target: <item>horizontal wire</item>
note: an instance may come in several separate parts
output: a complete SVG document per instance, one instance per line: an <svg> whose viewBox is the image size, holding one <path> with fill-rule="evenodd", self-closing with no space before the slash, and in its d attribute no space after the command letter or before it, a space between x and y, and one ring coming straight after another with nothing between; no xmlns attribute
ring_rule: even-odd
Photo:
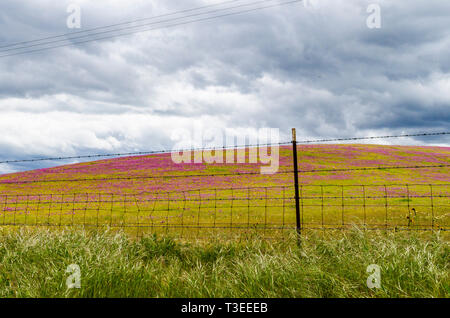
<svg viewBox="0 0 450 318"><path fill-rule="evenodd" d="M161 228L168 229L168 225L160 225L156 224L152 225L134 225L110 224L106 223L102 224L75 224L41 223L33 224L11 223L0 224L0 226L13 226L46 227L80 227L103 228ZM185 225L171 224L169 228L199 229L223 229L252 230L250 231L259 230L295 230L295 227L282 226L276 227L260 227L252 226L248 227L244 223L240 226L209 226ZM375 230L382 231L387 229L390 230L398 229L396 230L419 231L432 231L438 229L441 231L448 231L450 230L447 226L441 227L422 227L418 228L403 226L392 224L385 225L380 223L379 227L365 227L364 230ZM306 227L302 230L339 230L350 229L355 224L345 224L344 227L329 227L331 226L335 226L335 224L328 225L324 223L323 227ZM365 226L373 226L372 224L368 224ZM261 226L265 224L257 224ZM193 234L194 238L195 234Z"/></svg>
<svg viewBox="0 0 450 318"><path fill-rule="evenodd" d="M450 135L450 132L439 132L435 133L421 133L411 134L391 135L383 136L361 137L352 137L344 138L326 139L308 140L302 141L298 141L297 144L316 143L326 142L345 141L365 140L380 139L399 138L408 137L412 137L431 136L435 136Z"/></svg>
<svg viewBox="0 0 450 318"><path fill-rule="evenodd" d="M248 6L252 6L263 3L275 0L263 0L255 2L251 3L247 3L231 7L203 12L169 19L150 23L140 24L142 25L131 26L104 31L78 36L72 36L66 39L62 39L33 44L28 45L16 48L0 49L0 53L11 51L27 49L29 48L62 42L67 42L75 40L82 39L105 34L110 33L133 29L140 28L152 25L159 24L167 22L171 22L183 19L216 13ZM84 31L78 31L81 32L88 32L88 30ZM135 23L136 22L131 22L127 24ZM169 15L174 15L173 13ZM107 26L103 28L108 28ZM62 37L61 35L57 37Z"/></svg>
<svg viewBox="0 0 450 318"><path fill-rule="evenodd" d="M78 156L53 157L30 159L22 159L12 160L0 161L0 164L17 163L29 162L46 161L73 160L71 159L88 159L106 157L115 157L134 156L145 155L160 154L175 153L193 151L191 152L210 150L208 151L218 150L216 151L225 150L230 150L243 149L251 147L261 147L278 146L291 144L293 142L281 142L277 143L256 144L248 145L241 145L229 147L224 146L218 147L208 147L200 148L182 149L166 150L144 151L123 153L107 154L80 155Z"/></svg>
<svg viewBox="0 0 450 318"><path fill-rule="evenodd" d="M89 178L67 179L41 180L29 180L9 181L5 181L1 180L0 184L18 184L41 183L69 182L79 182L102 181L130 180L151 179L166 179L185 178L206 177L229 176L260 175L260 172L253 172L243 173L237 172L239 173L207 174L185 175L177 175L155 176L132 176L122 177L100 178ZM291 171L281 172L276 172L279 174L292 173Z"/></svg>
<svg viewBox="0 0 450 318"><path fill-rule="evenodd" d="M95 41L103 40L107 39L116 38L122 36L145 32L184 25L191 24L197 22L201 22L224 17L237 15L275 7L278 7L290 4L301 2L303 0L295 0L282 3L250 9L219 15L183 22L171 24L159 27L157 27L141 30L108 36L76 42L72 43L64 44L43 48L8 54L0 55L0 59L1 58L20 55L38 52L69 46L87 43Z"/></svg>
<svg viewBox="0 0 450 318"><path fill-rule="evenodd" d="M133 194L136 195L155 195L158 197L161 195L180 194L197 193L203 191L216 191L229 192L260 189L279 189L279 191L285 190L291 188L294 190L294 185L280 185L278 186L262 186L246 187L224 188L199 188L187 190L161 191L144 191ZM444 184L434 184L425 183L421 184L358 184L354 185L330 184L326 185L300 184L299 187L303 189L321 187L325 188L334 187L364 187L368 188L375 187L408 187L406 186L415 187L427 187L431 186L436 187L449 187L450 183ZM90 193L82 192L80 193L39 193L31 195L4 193L0 193L3 198L8 197L24 197L31 196L29 197L50 196L71 196L75 195L82 196L80 195L102 196L117 196L134 195L132 194L124 194L109 192L92 192Z"/></svg>
<svg viewBox="0 0 450 318"><path fill-rule="evenodd" d="M141 218L164 219L168 216L156 215L156 216L152 214L156 212L177 212L182 214L168 217L173 218L182 218L184 213L190 211L195 214L200 210L215 210L214 206L194 206L191 208L187 208L182 209L178 208L162 209L141 209L130 212L122 212L122 214L139 216L139 214L151 212L151 215L141 216ZM236 208L247 209L247 208L264 210L265 209L283 208L283 207L295 210L295 203L291 206L277 205L235 205L232 207L216 207L218 209L222 209L226 211L217 211L216 217L221 217L229 211ZM71 215L76 212L80 211L103 212L110 212L109 207L101 208L94 207L92 208L71 208L63 211L65 213L54 212L50 214L53 217L61 215ZM49 215L45 210L21 209L17 209L13 210L6 210L0 211L0 216L3 215L16 216L28 213L35 212L35 213L42 212L41 217ZM383 210L387 207L382 204L346 204L345 207L354 208L358 207L361 208L365 207L376 208ZM339 204L327 204L322 206L321 204L303 204L304 207L315 208L330 208L343 207ZM387 208L407 208L407 205L389 204ZM434 204L433 208L446 208L450 207L450 204ZM448 216L448 214L436 215L432 218L435 220ZM426 207L431 208L429 204L418 204L414 207ZM397 211L402 219L406 211ZM431 217L429 210L425 216L422 212L421 217ZM340 211L336 211L335 217L339 218ZM327 218L330 218L329 212L327 212ZM345 217L352 217L352 215L345 215ZM78 218L84 216L79 214L78 214ZM244 218L248 215L246 214L240 218ZM392 218L400 217L394 215ZM211 217L212 213L207 215ZM263 217L263 215L259 215L259 217ZM316 217L320 217L320 215L316 215ZM186 214L184 217L188 217Z"/></svg>
<svg viewBox="0 0 450 318"><path fill-rule="evenodd" d="M280 185L278 186L261 186L247 187L225 188L206 188L186 190L164 191L159 191L155 192L149 191L144 191L133 194L136 195L147 195L151 194L157 196L177 193L178 194L189 193L203 191L212 191L216 190L225 192L226 191L239 191L261 189L279 189L281 190L295 187L292 185ZM110 192L92 192L90 193L83 192L79 193L39 193L31 195L15 194L7 193L9 194L4 194L0 193L0 196L7 197L47 196L68 196L72 197L74 195L86 195L88 194L92 196L117 196L134 195L132 194L121 194Z"/></svg>
<svg viewBox="0 0 450 318"><path fill-rule="evenodd" d="M186 207L185 209L175 207L167 209L168 208L154 209L139 209L139 213L146 212L177 212L181 213L181 211L192 210L195 214L199 209L203 210L208 209L215 210L214 206L199 206L197 205L190 208ZM97 211L98 207L92 208L86 208L77 208L75 209L71 208L64 210L64 214L69 215L74 211ZM249 205L234 205L232 209L239 208L259 208L263 209L267 206L264 205ZM15 203L12 203L14 206L13 210L3 210L3 213L10 215L12 215L28 210L19 210L19 207L16 209ZM284 205L271 205L266 208L282 208ZM100 211L110 211L110 207L99 208ZM124 214L137 214L137 210L133 212L121 212ZM218 209L231 209L231 207L215 207ZM60 212L53 212L52 216L53 215L59 216ZM124 208L124 206L117 206L114 208ZM164 218L167 216L156 216L159 218ZM384 205L380 205L380 207L384 207ZM56 207L61 209L61 206Z"/></svg>
<svg viewBox="0 0 450 318"><path fill-rule="evenodd" d="M66 33L62 34L38 39L19 42L13 43L8 45L0 46L0 49L21 45L24 45L28 43L34 43L47 40L52 39L68 36L71 36L75 34L80 34L113 27L118 26L130 24L142 21L151 20L158 18L175 15L182 13L190 12L199 10L210 7L214 7L236 2L240 1L242 0L231 0L233 1L228 1L215 4L202 6L194 8L177 11L166 14L159 15L150 17L133 20L125 22L107 25L74 32Z"/></svg>
<svg viewBox="0 0 450 318"><path fill-rule="evenodd" d="M337 172L358 171L379 170L404 169L414 169L435 168L441 168L450 167L450 164L443 164L439 165L426 165L404 166L397 166L375 167L369 167L353 168L331 169L323 169L307 170L303 170L297 172L301 173L306 173L327 172Z"/></svg>
<svg viewBox="0 0 450 318"><path fill-rule="evenodd" d="M16 204L16 203L24 205L28 203L36 205L58 204L76 205L85 204L93 204L106 203L110 204L119 203L123 204L126 203L136 203L141 204L147 202L197 202L234 201L269 201L278 200L291 201L295 199L295 197L255 197L245 198L247 197L239 198L209 198L187 199L176 199L172 198L168 199L158 199L152 198L145 200L141 199L131 200L89 200L75 201L71 200L63 201L43 201L33 200L33 197L38 198L38 196L33 195L33 196L23 200L17 201L10 201L9 204ZM433 198L450 198L450 195L420 195L412 196L414 195L406 196L359 196L319 196L311 196L307 197L303 196L299 198L304 200L333 199L342 199L346 200L351 199L401 199L408 198L412 199L417 198L424 198L428 199ZM128 193L127 197L134 197L136 196ZM66 195L70 199L74 197L71 195ZM1 205L5 201L0 201ZM253 207L261 207L260 205ZM223 208L225 207L218 206L218 207ZM348 204L344 205L348 207ZM362 206L360 203L358 206Z"/></svg>
<svg viewBox="0 0 450 318"><path fill-rule="evenodd" d="M366 204L360 203L362 204L345 204L344 207L361 207L361 208L365 206L368 207L378 207L383 209L386 207L384 203L376 204ZM403 204L395 204L389 203L387 208L392 207L407 207L407 203ZM342 207L342 205L340 204L324 204L323 206L324 208L329 207ZM322 207L322 205L320 204L308 204L304 203L303 206L310 207ZM450 205L448 204L434 204L435 209L437 207L449 207ZM430 207L430 204L414 204L414 207L418 206L423 207ZM337 211L336 211L337 214L341 212ZM431 198L431 195L430 197L427 198Z"/></svg>
<svg viewBox="0 0 450 318"><path fill-rule="evenodd" d="M18 204L26 205L24 203L28 203L36 205L43 204L65 204L69 205L76 204L74 205L86 204L93 203L91 204L104 203L110 203L108 204L119 203L123 204L126 203L136 203L136 200L103 200L81 201L70 201L72 200L64 201L37 201L31 200L27 201L17 201ZM138 200L137 203L140 204L147 202L204 202L227 201L259 201L257 200L265 201L266 198L256 198L256 197L249 200L246 198L235 198L225 199L221 198L213 199L168 199L158 199ZM294 199L293 197L287 198L289 197L284 198L280 197L281 198L268 198L267 197L267 201L274 200L283 200L289 201ZM16 201L10 201L9 204L16 204ZM218 206L218 208L224 208L219 206ZM253 207L259 207L259 205Z"/></svg>
<svg viewBox="0 0 450 318"><path fill-rule="evenodd" d="M103 181L133 180L148 179L165 179L188 178L213 177L228 176L244 176L249 175L272 176L276 174L283 174L294 173L294 171L279 171L273 174L269 174L265 175L260 172L239 172L233 173L211 174L180 175L147 176L134 176L120 177L98 178L89 178L67 179L41 180L15 180L17 181L0 180L0 184L19 184L42 183L69 182L80 182ZM417 169L440 168L450 167L450 164L444 164L440 165L435 165L397 166L375 167L348 168L336 169L326 169L304 170L297 171L299 173L309 173L332 172L368 171L375 170L384 170L407 169Z"/></svg>
<svg viewBox="0 0 450 318"><path fill-rule="evenodd" d="M121 153L97 154L90 155L68 156L51 157L30 159L23 159L0 161L0 164L33 162L42 161L53 161L79 159L88 159L106 157L113 157L134 156L143 155L160 154L193 151L216 150L231 150L239 148L258 147L262 147L287 145L293 143L290 141L284 141L286 142L260 144L238 145L228 147L224 145L220 147L202 147L198 148L165 150L157 150L133 152ZM450 132L438 132L436 133L422 133L399 135L364 137L337 138L335 139L317 139L297 141L297 144L318 143L324 142L339 141L365 140L376 139L402 138L409 137L427 136L450 135Z"/></svg>

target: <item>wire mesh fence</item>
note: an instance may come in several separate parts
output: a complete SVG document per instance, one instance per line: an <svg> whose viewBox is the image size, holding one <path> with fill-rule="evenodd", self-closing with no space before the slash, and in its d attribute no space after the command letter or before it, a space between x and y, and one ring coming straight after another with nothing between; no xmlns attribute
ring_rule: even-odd
<svg viewBox="0 0 450 318"><path fill-rule="evenodd" d="M316 163L314 153L309 153L300 170L296 157L298 145L303 144L410 137L448 136L449 132L296 141L295 132L293 128L293 140L289 142L236 146L226 151L235 152L240 148L245 157L250 156L250 145L255 153L260 153L261 148L277 147L284 152L279 171L269 175L262 174L258 165L236 165L227 168L211 165L206 169L195 167L182 168L169 163L169 151L156 151L116 154L106 154L0 161L0 164L42 161L85 159L104 157L122 157L115 166L105 161L82 166L57 168L31 173L4 175L0 181L0 227L14 229L24 227L49 227L54 228L81 227L95 229L120 229L137 237L147 234L168 234L183 238L209 238L213 234L238 235L255 233L271 237L309 230L344 230L356 225L367 230L436 230L449 231L449 183L439 184L406 184L408 179L403 179L405 184L375 184L353 185L354 180L379 173L381 180L394 180L393 173L403 177L414 173L428 176L422 180L448 180L448 157L443 153L424 156L423 152L416 153L422 160L410 160L408 156L397 153L391 154L396 160L386 161L386 165L380 165L376 155L365 167L354 161L349 163L344 160ZM158 161L151 164L147 170L142 170L142 162L129 155L159 154ZM331 185L329 180L347 180L348 184ZM204 186L212 183L216 188L191 188L192 185ZM187 149L201 151L211 148ZM171 193L160 189L171 189Z"/></svg>
<svg viewBox="0 0 450 318"><path fill-rule="evenodd" d="M145 234L167 234L182 238L206 238L212 235L258 234L265 237L276 237L295 232L296 224L294 186L274 186L270 187L253 187L218 189L206 189L172 192L142 193L80 193L66 194L0 195L0 226L9 228L28 227L50 227L55 228L75 227L120 229L134 236L140 237ZM355 225L368 230L439 230L448 231L450 224L450 213L449 184L411 184L407 185L300 185L301 229L306 230L348 229Z"/></svg>

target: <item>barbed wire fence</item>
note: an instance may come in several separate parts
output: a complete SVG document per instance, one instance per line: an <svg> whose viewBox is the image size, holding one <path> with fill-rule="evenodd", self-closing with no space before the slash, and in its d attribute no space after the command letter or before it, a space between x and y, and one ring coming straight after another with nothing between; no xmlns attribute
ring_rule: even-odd
<svg viewBox="0 0 450 318"><path fill-rule="evenodd" d="M92 191L84 193L33 193L31 187L28 193L3 191L0 195L0 226L9 228L34 227L64 228L69 227L81 227L89 229L119 229L138 237L148 233L173 235L182 238L209 238L214 235L257 234L270 238L305 230L345 230L355 225L367 230L409 230L422 231L435 230L448 231L450 218L449 184L410 184L312 185L295 183L289 185L216 188L204 188L181 191L170 191L110 193ZM259 172L209 173L123 176L115 177L34 179L0 179L0 186L58 183L67 184L81 182L112 182L124 180L169 179L182 179L210 177L230 177L237 178L259 174ZM292 169L280 171L275 174L290 174L297 176L310 173L413 169L428 169L447 168L450 164L360 167L351 168L298 170L297 165ZM329 139L316 140L315 143L416 136L436 136L450 133L425 134ZM310 143L314 141L294 141L253 146L264 147L293 144L293 153L299 144ZM32 160L55 160L55 158L36 158L21 160L11 160L3 162L22 162ZM216 148L197 148L196 151ZM62 160L77 157L58 157ZM103 155L92 155L87 158L92 158ZM164 151L150 154L169 153ZM253 145L242 145L247 148Z"/></svg>
<svg viewBox="0 0 450 318"><path fill-rule="evenodd" d="M147 233L169 234L185 238L205 238L220 231L224 234L256 233L271 237L296 230L296 223L294 186L274 186L221 189L216 188L170 192L118 194L110 193L98 193L11 195L0 195L1 212L0 225L17 227L36 226L58 228L80 226L87 228L118 228L137 236ZM355 225L368 230L438 230L449 231L450 205L449 184L436 184L374 185L300 185L301 229L308 230L348 229Z"/></svg>

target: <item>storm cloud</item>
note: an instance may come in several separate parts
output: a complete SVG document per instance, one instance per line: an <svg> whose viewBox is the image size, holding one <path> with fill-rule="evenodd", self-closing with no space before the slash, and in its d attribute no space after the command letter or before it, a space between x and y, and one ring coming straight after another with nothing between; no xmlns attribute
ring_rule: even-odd
<svg viewBox="0 0 450 318"><path fill-rule="evenodd" d="M249 128L267 127L280 128L281 138L289 140L290 127L297 127L299 138L346 137L448 130L450 121L450 1L380 0L315 0L316 6L306 6L300 2L239 15L156 30L33 53L0 58L0 160L46 156L170 149L174 143L170 137L176 128L192 129L195 125L213 125L217 128ZM216 1L112 1L108 0L82 1L17 0L0 2L0 46L78 31L68 29L66 24L68 4L80 4L82 30L158 15L220 2ZM430 139L405 139L387 141L396 144L411 144L450 145L448 137L443 136ZM381 11L381 28L371 29L367 27L368 7L372 3L379 4ZM0 165L0 173L31 169L37 165L5 165ZM257 0L242 0L235 3L251 3Z"/></svg>

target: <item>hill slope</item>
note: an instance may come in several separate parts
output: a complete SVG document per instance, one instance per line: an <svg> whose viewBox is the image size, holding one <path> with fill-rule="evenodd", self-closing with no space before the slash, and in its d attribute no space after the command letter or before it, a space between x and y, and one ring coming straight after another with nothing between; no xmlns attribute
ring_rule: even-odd
<svg viewBox="0 0 450 318"><path fill-rule="evenodd" d="M231 233L255 231L272 237L284 233L292 233L296 223L296 206L294 201L292 151L291 147L281 147L278 174L262 175L258 164L175 164L169 154L111 159L0 176L0 226L47 226L59 228L66 226L103 227L126 229L137 236L147 231L154 233L170 233L183 237L210 237L212 233ZM302 228L324 229L348 228L355 224L373 229L446 229L450 228L449 198L450 178L449 167L381 170L377 169L361 170L362 168L445 165L450 164L450 148L361 145L313 145L299 147L300 191Z"/></svg>
<svg viewBox="0 0 450 318"><path fill-rule="evenodd" d="M61 193L128 193L146 191L181 191L205 188L236 188L240 187L292 185L293 173L286 173L293 170L291 146L280 147L280 156L279 173L272 175L263 175L259 174L261 164L174 164L170 154L162 154L112 159L62 166L0 176L0 193L6 194ZM298 147L299 159L299 171L338 169L349 169L365 167L434 165L450 164L450 147L387 146L371 145L311 145ZM450 182L449 167L442 168L346 171L331 171L300 173L300 183L307 185L346 184L367 184L446 183ZM241 173L245 175L227 176L227 174ZM193 174L197 177L187 177ZM14 184L18 181L25 183ZM248 163L248 149L246 159ZM180 176L175 178L169 176Z"/></svg>

